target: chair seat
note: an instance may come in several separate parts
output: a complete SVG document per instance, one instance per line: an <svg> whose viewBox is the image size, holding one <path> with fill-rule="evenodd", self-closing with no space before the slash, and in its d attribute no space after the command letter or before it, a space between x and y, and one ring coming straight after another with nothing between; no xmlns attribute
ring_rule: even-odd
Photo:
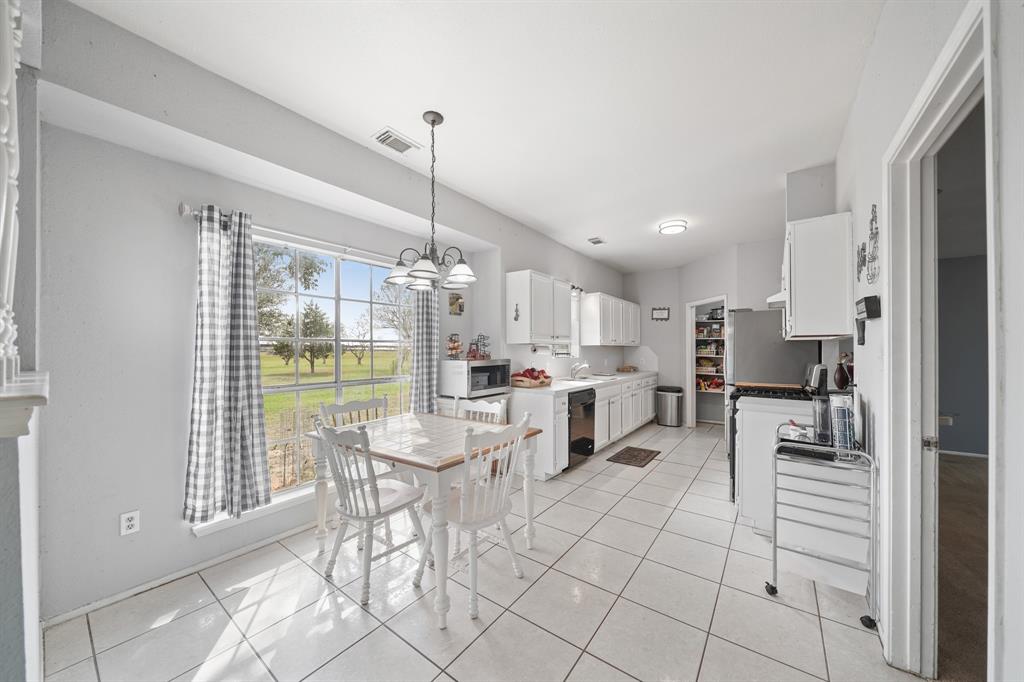
<svg viewBox="0 0 1024 682"><path fill-rule="evenodd" d="M366 499L370 506L369 510L362 507L362 493L357 493L356 497L360 508L356 510L348 510L339 501L335 507L341 515L350 518L358 519L377 518L389 515L402 508L420 500L424 493L423 489L398 480L390 479L378 479L377 484L380 512L377 513L370 498L370 490L366 489Z"/></svg>
<svg viewBox="0 0 1024 682"><path fill-rule="evenodd" d="M474 510L475 494L484 492L484 489L475 485L470 485L470 489L463 493L461 487L454 487L449 491L445 502L448 507L448 522L462 530L476 530L487 527L492 526L511 512L511 502L507 501L500 511L486 516L474 516ZM424 512L430 514L434 500L428 500L423 506Z"/></svg>

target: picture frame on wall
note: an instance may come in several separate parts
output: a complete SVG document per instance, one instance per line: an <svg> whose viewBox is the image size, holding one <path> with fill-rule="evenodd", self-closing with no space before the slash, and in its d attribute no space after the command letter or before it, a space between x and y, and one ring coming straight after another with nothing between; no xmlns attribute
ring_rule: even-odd
<svg viewBox="0 0 1024 682"><path fill-rule="evenodd" d="M449 303L449 314L453 316L462 316L465 309L465 303L463 295L458 293L449 293L448 301Z"/></svg>
<svg viewBox="0 0 1024 682"><path fill-rule="evenodd" d="M652 307L651 312L651 319L654 321L668 321L670 318L670 307Z"/></svg>

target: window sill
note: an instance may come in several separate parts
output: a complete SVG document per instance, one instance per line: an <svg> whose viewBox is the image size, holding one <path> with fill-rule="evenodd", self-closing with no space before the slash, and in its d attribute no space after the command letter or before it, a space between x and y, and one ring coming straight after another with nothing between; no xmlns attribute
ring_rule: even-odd
<svg viewBox="0 0 1024 682"><path fill-rule="evenodd" d="M246 512L239 518L231 517L225 512L219 512L212 521L192 525L193 536L202 537L256 520L302 504L310 504L312 509L312 504L315 497L315 489L314 482L309 482L290 490L273 496L271 503Z"/></svg>

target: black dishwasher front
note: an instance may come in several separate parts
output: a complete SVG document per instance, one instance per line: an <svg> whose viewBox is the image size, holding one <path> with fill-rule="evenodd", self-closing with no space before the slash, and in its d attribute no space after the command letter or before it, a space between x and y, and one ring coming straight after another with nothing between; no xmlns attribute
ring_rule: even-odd
<svg viewBox="0 0 1024 682"><path fill-rule="evenodd" d="M570 392L568 397L569 429L569 464L570 468L581 462L594 453L595 410L596 398L596 392L593 388Z"/></svg>

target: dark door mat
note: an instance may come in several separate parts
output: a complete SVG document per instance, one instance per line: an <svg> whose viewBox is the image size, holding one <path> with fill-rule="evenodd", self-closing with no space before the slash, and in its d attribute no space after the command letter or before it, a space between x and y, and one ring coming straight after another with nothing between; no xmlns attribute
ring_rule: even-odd
<svg viewBox="0 0 1024 682"><path fill-rule="evenodd" d="M661 451L634 447L626 447L607 459L607 461L619 463L639 467L644 467L658 455Z"/></svg>

